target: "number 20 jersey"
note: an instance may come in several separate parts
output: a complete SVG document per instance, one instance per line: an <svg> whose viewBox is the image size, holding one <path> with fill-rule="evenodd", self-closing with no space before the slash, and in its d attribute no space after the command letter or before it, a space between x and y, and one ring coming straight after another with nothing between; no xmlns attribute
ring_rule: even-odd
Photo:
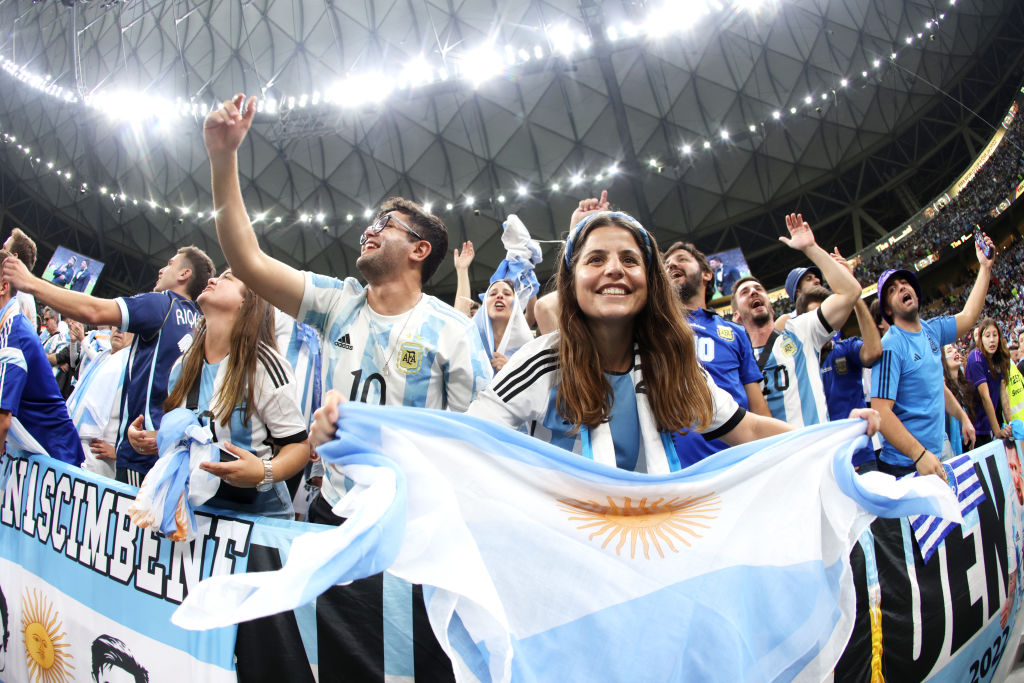
<svg viewBox="0 0 1024 683"><path fill-rule="evenodd" d="M316 329L321 338L323 388L336 390L349 400L382 405L408 406L464 412L478 392L486 387L492 376L492 369L476 327L467 317L433 296L424 294L410 312L392 316L379 315L367 305L365 288L354 278L338 279L304 271L305 289L297 319ZM326 467L326 475L321 492L327 502L333 506L339 500L345 487L338 472Z"/></svg>
<svg viewBox="0 0 1024 683"><path fill-rule="evenodd" d="M786 329L776 337L770 356L763 370L762 390L772 416L798 428L827 422L827 406L821 378L819 356L821 348L830 338L833 331L819 308L787 320ZM754 348L754 356L760 358L761 348Z"/></svg>

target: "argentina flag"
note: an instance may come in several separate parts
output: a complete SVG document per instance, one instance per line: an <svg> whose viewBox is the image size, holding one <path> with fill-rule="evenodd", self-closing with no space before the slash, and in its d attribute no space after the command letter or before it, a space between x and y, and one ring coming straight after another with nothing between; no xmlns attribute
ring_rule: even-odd
<svg viewBox="0 0 1024 683"><path fill-rule="evenodd" d="M281 571L209 578L194 589L172 618L175 625L205 630L305 605L330 586L384 571L422 586L431 625L461 680L821 680L831 673L851 633L856 604L848 554L874 516L922 514L961 521L956 499L941 479L929 477L903 482L875 472L858 477L849 462L853 452L866 442L863 421L849 420L824 424L723 451L683 471L661 476L612 469L522 434L463 415L436 411L347 403L340 406L339 439L317 450L329 466L339 467L355 484L334 512L349 518L343 526L298 537Z"/></svg>

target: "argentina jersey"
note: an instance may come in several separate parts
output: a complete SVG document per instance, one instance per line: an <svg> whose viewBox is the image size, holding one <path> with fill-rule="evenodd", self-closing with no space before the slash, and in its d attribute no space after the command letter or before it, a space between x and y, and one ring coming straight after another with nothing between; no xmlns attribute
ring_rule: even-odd
<svg viewBox="0 0 1024 683"><path fill-rule="evenodd" d="M772 416L796 427L801 427L827 422L827 407L820 373L819 356L820 348L831 338L832 330L820 309L787 320L785 331L776 336L769 358L763 368L762 390ZM754 349L756 356L760 357L761 349Z"/></svg>
<svg viewBox="0 0 1024 683"><path fill-rule="evenodd" d="M320 339L315 330L308 325L300 323L281 311L275 309L275 334L278 350L294 371L296 396L300 408L308 425L310 424L313 412L321 406L322 391Z"/></svg>
<svg viewBox="0 0 1024 683"><path fill-rule="evenodd" d="M163 413L163 404L168 392L168 379L172 365L191 343L192 331L198 317L196 306L190 299L171 291L141 293L132 297L113 299L120 306L122 318L120 329L134 334L123 382L121 402L121 416L116 447L117 455L117 466L145 474L156 463L157 455L140 455L131 446L126 435L128 425L141 414L144 419L144 428L148 430L158 429Z"/></svg>
<svg viewBox="0 0 1024 683"><path fill-rule="evenodd" d="M339 391L347 400L382 405L408 406L464 412L478 392L486 386L492 375L490 363L476 328L467 317L434 297L424 294L411 310L395 316L385 316L374 312L366 302L366 289L353 278L342 280L305 271L305 288L297 319L315 329L321 336L323 389ZM338 501L343 486L332 480L332 469L328 467L321 491L326 501L333 506Z"/></svg>
<svg viewBox="0 0 1024 683"><path fill-rule="evenodd" d="M762 375L758 367L748 335L743 327L726 320L712 311L698 309L687 312L687 320L694 333L698 359L718 387L728 392L743 409L749 409L749 401L745 385L753 383L761 383ZM725 443L717 439L708 441L699 433L691 431L684 433L675 433L672 437L682 467L686 467L728 447Z"/></svg>

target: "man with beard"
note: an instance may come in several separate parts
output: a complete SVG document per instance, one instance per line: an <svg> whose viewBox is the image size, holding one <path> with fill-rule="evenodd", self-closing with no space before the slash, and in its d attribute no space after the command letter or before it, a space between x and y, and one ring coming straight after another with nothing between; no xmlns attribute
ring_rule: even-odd
<svg viewBox="0 0 1024 683"><path fill-rule="evenodd" d="M255 110L255 99L237 95L205 118L203 138L210 158L218 240L234 274L252 290L289 316L314 328L320 334L324 396L321 411L336 411L340 400L463 411L492 378L491 366L475 325L457 310L421 290L447 254L448 234L443 222L413 202L398 197L384 201L373 223L360 234L360 255L356 263L367 284L297 270L261 251L243 202L238 175L237 151L250 128ZM321 649L320 669L342 671L353 680L382 681L395 670L385 670L385 651L408 653L387 664L405 671L423 673L433 668L441 679L453 677L451 665L430 631L422 598L410 585L376 575L345 586L335 586L317 600L318 608L328 610L331 618L319 625L319 634L334 643L350 643L352 647ZM337 525L344 521L331 512L346 491L346 478L339 469L327 466L319 496L310 503L307 521ZM238 663L265 678L275 665L276 653L241 625L238 641L251 643ZM401 613L382 614L386 585L390 605L402 605ZM404 637L416 633L415 642Z"/></svg>
<svg viewBox="0 0 1024 683"><path fill-rule="evenodd" d="M879 470L897 476L915 472L946 477L938 455L943 447L945 403L942 359L943 347L970 331L981 314L990 281L993 259L985 256L980 245L976 244L976 254L979 264L977 278L963 309L955 315L923 320L919 316L921 292L917 276L909 270L887 270L878 279L878 290L881 314L891 326L882 339L882 358L872 371L872 406L878 410L882 419L883 446L879 456ZM991 248L992 241L985 235L985 240Z"/></svg>
<svg viewBox="0 0 1024 683"><path fill-rule="evenodd" d="M821 380L818 352L831 336L847 319L860 295L861 287L847 268L841 265L816 243L810 227L800 214L791 214L785 218L790 237L779 237L787 245L804 253L825 277L834 289L817 310L787 320L781 333L774 328L774 313L765 288L754 276L748 276L738 281L733 290L734 319L743 325L749 336L763 373L762 391L772 416L797 427L827 422L827 408Z"/></svg>
<svg viewBox="0 0 1024 683"><path fill-rule="evenodd" d="M716 385L730 393L739 405L760 415L770 416L760 385L762 374L758 367L749 338L743 327L725 319L706 307L712 297L713 267L704 254L691 243L676 242L665 252L664 261L669 275L674 281L681 301L687 312L687 318L696 338L698 360L711 376ZM697 432L691 431L685 434L675 433L673 438L681 466L686 467L728 446L719 440L707 441Z"/></svg>

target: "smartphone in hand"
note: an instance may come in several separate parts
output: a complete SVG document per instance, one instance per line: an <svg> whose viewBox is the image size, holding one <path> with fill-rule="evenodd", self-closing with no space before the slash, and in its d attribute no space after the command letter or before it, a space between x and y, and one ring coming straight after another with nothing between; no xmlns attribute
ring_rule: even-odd
<svg viewBox="0 0 1024 683"><path fill-rule="evenodd" d="M993 256L994 250L992 246L988 244L984 234L979 228L974 228L973 235L976 242L981 248L982 252L987 259L991 259Z"/></svg>
<svg viewBox="0 0 1024 683"><path fill-rule="evenodd" d="M219 462L232 462L238 460L238 456L230 451L226 447L226 442L217 442L217 445L220 450Z"/></svg>

